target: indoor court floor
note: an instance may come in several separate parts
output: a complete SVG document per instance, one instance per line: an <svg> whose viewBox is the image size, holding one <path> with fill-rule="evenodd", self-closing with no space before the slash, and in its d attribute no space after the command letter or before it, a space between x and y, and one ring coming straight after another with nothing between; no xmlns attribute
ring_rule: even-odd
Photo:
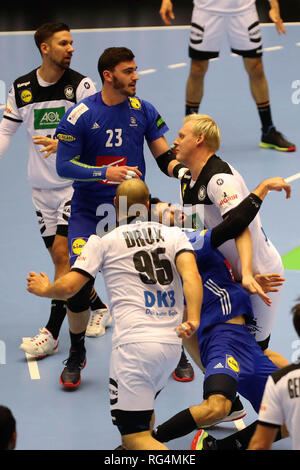
<svg viewBox="0 0 300 470"><path fill-rule="evenodd" d="M119 430L111 423L108 390L108 375L112 328L101 338L87 338L87 364L82 373L82 383L76 391L70 392L63 390L58 380L69 351L69 341L67 320L62 327L58 354L38 361L26 356L19 348L23 337L34 336L48 320L50 301L33 296L26 291L26 276L30 270L43 271L53 277L52 264L40 236L31 200L31 192L26 178L27 144L25 128L21 127L14 137L6 154L0 163L1 264L0 277L1 293L0 318L0 404L10 407L17 420L18 435L17 450L112 450L120 444ZM260 149L260 125L254 102L250 95L247 76L240 58L231 54L226 42L218 59L211 61L205 83L205 93L200 111L213 117L221 128L222 142L218 155L229 162L243 175L250 190L265 178L273 176L289 177L300 172L300 74L299 70L300 48L300 24L286 24L287 36L278 36L273 25L263 25L264 63L270 90L273 119L277 128L297 145L298 150L292 154ZM106 47L120 45L130 47L135 54L140 79L137 88L137 96L154 104L168 124L170 130L166 136L171 145L183 121L185 87L189 66L187 47L189 32L189 26L90 30L72 30L75 52L72 61L72 68L88 75L95 81L98 91L102 87L97 72L97 60ZM300 257L297 249L300 245L300 219L299 215L300 179L292 182L292 199L286 200L283 193L271 193L264 202L261 211L264 229L287 263L286 278L270 345L273 350L280 352L291 362L300 355L300 344L292 325L290 310L300 293ZM40 65L40 57L33 40L33 32L22 32L0 33L0 117L3 110L9 88L14 79ZM179 411L202 401L203 374L195 368L196 379L190 383L178 383L171 376L167 386L156 400L156 424L161 423ZM169 179L160 172L146 146L147 181L152 194L171 202L179 202L179 181ZM248 414L243 420L214 427L210 432L217 438L226 436L256 420L256 415L249 403L242 399ZM169 443L170 449L189 450L194 433ZM96 282L96 289L106 301L106 294L100 273ZM274 449L290 449L290 438L274 444Z"/></svg>

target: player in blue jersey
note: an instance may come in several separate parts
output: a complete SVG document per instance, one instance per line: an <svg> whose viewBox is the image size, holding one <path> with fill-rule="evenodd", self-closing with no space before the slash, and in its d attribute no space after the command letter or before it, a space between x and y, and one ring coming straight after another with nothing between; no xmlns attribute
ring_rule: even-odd
<svg viewBox="0 0 300 470"><path fill-rule="evenodd" d="M290 186L281 178L272 178L261 183L240 205L235 208L223 222L210 230L202 232L196 231L187 233L196 254L198 268L201 275L204 288L200 324L196 335L184 344L204 373L203 395L204 400L201 404L187 408L156 428L153 435L158 441L165 442L183 436L202 426L212 425L225 420L228 415L232 417L233 406L237 392L250 401L254 409L258 412L267 377L277 368L264 354L249 331L247 326L252 323L253 313L248 293L234 280L224 257L217 248L226 241L239 235L246 228L256 215L263 200L269 190L284 188L289 198ZM193 449L195 449L206 433L201 430L196 436ZM274 276L275 284L269 290L273 290L275 285L283 283L283 278ZM270 299L266 296L264 299L268 304ZM273 275L269 275L270 281Z"/></svg>
<svg viewBox="0 0 300 470"><path fill-rule="evenodd" d="M135 96L138 77L133 52L125 47L114 47L105 50L98 61L98 69L103 85L102 90L70 109L60 122L56 134L59 141L57 156L57 171L60 177L74 179L74 193L71 205L71 215L69 225L69 242L70 264L73 264L90 235L96 233L100 234L115 227L116 215L113 201L118 183L133 177L145 179L145 162L143 148L145 139L159 167L166 175L180 178L187 168L177 162L164 136L168 129L163 119L153 105ZM85 364L86 354L83 338L85 336L90 314L87 299L93 286L91 281L79 293L68 301L68 313L71 341L71 351L60 379L62 385L73 388L80 384L80 371ZM108 316L101 321L104 328L110 320ZM97 320L92 317L91 324L97 324ZM92 336L98 336L96 331Z"/></svg>

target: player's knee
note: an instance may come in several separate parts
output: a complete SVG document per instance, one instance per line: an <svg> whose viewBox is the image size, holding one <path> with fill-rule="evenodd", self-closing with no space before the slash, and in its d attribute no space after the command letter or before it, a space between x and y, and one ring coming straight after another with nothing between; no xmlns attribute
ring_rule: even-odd
<svg viewBox="0 0 300 470"><path fill-rule="evenodd" d="M229 414L231 407L232 404L230 400L228 400L225 396L221 395L213 395L207 399L207 403L206 404L208 408L209 412L209 419L212 420L220 420L224 418Z"/></svg>
<svg viewBox="0 0 300 470"><path fill-rule="evenodd" d="M78 293L68 299L67 304L69 310L74 313L80 313L85 311L89 308L90 304L90 297L94 282L91 279L90 281L86 283Z"/></svg>
<svg viewBox="0 0 300 470"><path fill-rule="evenodd" d="M263 63L261 59L262 58L251 58L245 63L246 69L250 77L257 80L257 79L261 79L265 77Z"/></svg>
<svg viewBox="0 0 300 470"><path fill-rule="evenodd" d="M190 72L190 76L197 77L204 77L205 73L206 74L208 67L208 60L192 60L191 65Z"/></svg>

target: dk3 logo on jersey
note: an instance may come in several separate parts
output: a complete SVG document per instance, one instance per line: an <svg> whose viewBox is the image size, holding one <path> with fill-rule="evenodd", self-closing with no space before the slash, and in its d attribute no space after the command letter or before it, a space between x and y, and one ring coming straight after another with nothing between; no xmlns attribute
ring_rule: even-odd
<svg viewBox="0 0 300 470"><path fill-rule="evenodd" d="M82 249L86 243L88 239L84 237L80 238L77 238L72 240L72 252L76 255L80 255L82 250Z"/></svg>
<svg viewBox="0 0 300 470"><path fill-rule="evenodd" d="M235 360L233 356L230 355L226 355L226 368L230 368L231 369L238 374L240 371L239 365L237 361Z"/></svg>

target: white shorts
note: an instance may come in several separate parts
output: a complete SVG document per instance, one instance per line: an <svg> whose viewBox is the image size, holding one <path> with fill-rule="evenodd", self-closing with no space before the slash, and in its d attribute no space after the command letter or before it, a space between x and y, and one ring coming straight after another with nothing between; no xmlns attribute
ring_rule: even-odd
<svg viewBox="0 0 300 470"><path fill-rule="evenodd" d="M257 11L255 6L250 8L245 12L235 15L215 15L197 8L193 8L189 46L189 54L190 58L198 60L205 60L218 57L222 45L226 36L232 51L233 52L244 57L260 57L262 54L262 41Z"/></svg>
<svg viewBox="0 0 300 470"><path fill-rule="evenodd" d="M181 355L181 344L166 344L147 342L142 343L133 343L122 345L112 350L110 365L110 378L109 382L110 404L111 412L113 419L113 423L126 429L131 423L125 423L126 419L130 420L131 412L148 412L150 419L154 408L154 401L156 396L166 385L170 375L177 366ZM120 423L118 412L121 411L130 412L124 416L124 413ZM141 413L141 421L143 421L143 413ZM136 427L141 430L141 425ZM130 432L125 431L125 434Z"/></svg>
<svg viewBox="0 0 300 470"><path fill-rule="evenodd" d="M73 186L69 186L59 189L53 189L49 190L32 188L32 201L35 208L41 234L47 247L51 246L54 240L56 234L64 236L67 236L68 231L67 231L71 208L71 201L73 193Z"/></svg>

